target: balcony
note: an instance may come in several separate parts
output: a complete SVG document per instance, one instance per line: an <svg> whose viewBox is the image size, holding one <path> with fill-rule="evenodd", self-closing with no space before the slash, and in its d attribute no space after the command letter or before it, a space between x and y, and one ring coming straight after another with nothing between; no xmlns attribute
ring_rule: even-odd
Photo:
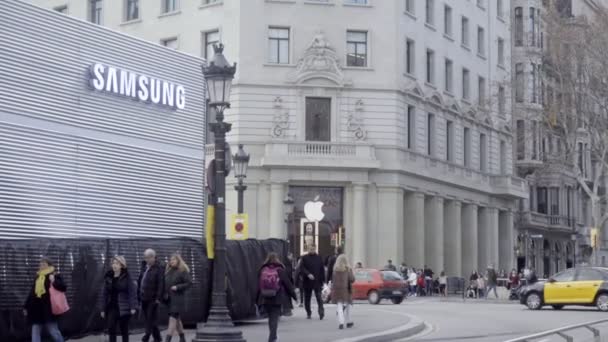
<svg viewBox="0 0 608 342"><path fill-rule="evenodd" d="M572 232L574 232L576 221L574 218L569 218L565 216L554 215L550 215L534 212L528 212L530 211L522 213L523 223L530 226L547 229L554 229Z"/></svg>
<svg viewBox="0 0 608 342"><path fill-rule="evenodd" d="M278 167L304 167L327 168L364 169L376 169L380 167L380 162L376 159L375 150L371 145L363 144L323 142L289 142L273 142L265 145L265 152L262 161L262 166Z"/></svg>
<svg viewBox="0 0 608 342"><path fill-rule="evenodd" d="M491 183L494 190L496 194L503 197L516 198L527 198L529 194L528 193L528 188L526 183L523 179L519 178L509 175L497 175L495 176L491 176Z"/></svg>

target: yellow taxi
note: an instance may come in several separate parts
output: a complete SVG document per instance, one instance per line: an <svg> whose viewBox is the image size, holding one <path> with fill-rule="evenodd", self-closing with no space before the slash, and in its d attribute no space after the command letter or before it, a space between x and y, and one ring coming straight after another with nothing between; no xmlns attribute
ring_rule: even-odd
<svg viewBox="0 0 608 342"><path fill-rule="evenodd" d="M596 306L601 311L608 312L608 268L592 267L578 267L565 270L554 275L544 282L539 282L525 286L520 291L520 302L532 310L539 310L545 305L549 305L557 310L561 309L566 305Z"/></svg>

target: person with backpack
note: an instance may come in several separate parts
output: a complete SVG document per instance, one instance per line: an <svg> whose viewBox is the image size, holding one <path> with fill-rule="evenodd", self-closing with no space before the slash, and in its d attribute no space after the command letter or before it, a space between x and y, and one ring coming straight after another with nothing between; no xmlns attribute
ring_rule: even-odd
<svg viewBox="0 0 608 342"><path fill-rule="evenodd" d="M258 277L259 282L258 291L258 304L263 306L268 315L269 335L268 342L274 342L278 340L277 331L279 319L282 311L282 303L286 300L285 296L297 301L297 298L294 287L286 271L277 254L273 252L268 255L266 260L260 269Z"/></svg>
<svg viewBox="0 0 608 342"><path fill-rule="evenodd" d="M317 254L315 245L311 244L308 247L308 253L302 257L302 261L300 270L303 277L303 284L305 296L305 308L307 315L307 319L311 319L311 304L312 294L314 291L318 306L318 311L320 319L323 320L324 316L324 311L322 295L321 291L322 287L325 282L325 271L322 258Z"/></svg>

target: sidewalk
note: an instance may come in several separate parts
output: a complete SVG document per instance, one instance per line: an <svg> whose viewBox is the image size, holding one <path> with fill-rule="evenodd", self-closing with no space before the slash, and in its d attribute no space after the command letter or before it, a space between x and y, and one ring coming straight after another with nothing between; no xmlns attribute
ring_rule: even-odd
<svg viewBox="0 0 608 342"><path fill-rule="evenodd" d="M355 304L352 311L352 317L356 327L349 329L339 330L335 312L335 305L327 305L325 309L326 315L323 321L319 320L318 315L313 314L313 320L306 320L304 308L295 308L293 316L289 317L282 317L279 326L279 341L292 342L306 342L310 341L321 342L337 342L390 341L414 335L422 331L425 327L423 322L403 313L383 309L383 305L372 306L364 304L360 305ZM244 338L249 342L263 342L268 340L268 331L267 320L245 324L237 326L243 331ZM107 337L101 336L91 336L85 338L70 341L87 342L98 342L107 341ZM195 334L194 330L189 330L186 337L189 342L193 339ZM141 341L142 334L132 335L130 340L137 342ZM178 341L175 337L172 341Z"/></svg>

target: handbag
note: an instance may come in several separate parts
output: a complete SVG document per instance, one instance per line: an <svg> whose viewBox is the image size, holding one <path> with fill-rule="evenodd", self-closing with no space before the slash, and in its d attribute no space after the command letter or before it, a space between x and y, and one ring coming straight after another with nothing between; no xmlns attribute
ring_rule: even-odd
<svg viewBox="0 0 608 342"><path fill-rule="evenodd" d="M60 291L56 289L52 286L50 286L49 291L51 307L53 315L58 316L63 314L70 309L67 300L65 293Z"/></svg>

